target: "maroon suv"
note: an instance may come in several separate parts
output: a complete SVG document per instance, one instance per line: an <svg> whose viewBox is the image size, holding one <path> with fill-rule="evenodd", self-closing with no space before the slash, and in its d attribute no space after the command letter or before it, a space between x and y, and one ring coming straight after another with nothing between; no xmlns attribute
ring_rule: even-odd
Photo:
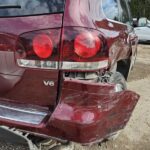
<svg viewBox="0 0 150 150"><path fill-rule="evenodd" d="M44 136L87 144L97 142L109 137L125 127L140 96L126 89L126 81L135 59L138 40L131 25L132 21L128 5L126 0L0 0L0 124L6 126L15 128L24 132L32 133L39 136Z"/></svg>

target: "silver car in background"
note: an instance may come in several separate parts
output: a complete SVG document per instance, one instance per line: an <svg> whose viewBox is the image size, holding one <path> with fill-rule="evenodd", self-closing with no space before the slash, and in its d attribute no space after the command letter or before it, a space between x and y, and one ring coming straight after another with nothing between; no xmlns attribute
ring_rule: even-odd
<svg viewBox="0 0 150 150"><path fill-rule="evenodd" d="M139 43L145 43L150 44L150 20L147 20L149 19L142 17L144 18L139 18L141 19L137 20L137 27L135 27L135 32L139 39ZM135 17L134 20L135 22Z"/></svg>

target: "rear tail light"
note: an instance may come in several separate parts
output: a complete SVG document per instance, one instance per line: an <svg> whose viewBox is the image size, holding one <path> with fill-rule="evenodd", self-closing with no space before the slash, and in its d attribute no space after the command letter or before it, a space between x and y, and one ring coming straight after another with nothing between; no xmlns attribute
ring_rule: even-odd
<svg viewBox="0 0 150 150"><path fill-rule="evenodd" d="M61 29L52 29L48 30L43 30L30 32L20 35L20 36L17 43L16 52L16 57L18 65L22 67L31 68L50 69L58 69L59 54L60 54L59 50L60 38Z"/></svg>
<svg viewBox="0 0 150 150"><path fill-rule="evenodd" d="M100 32L95 30L83 28L71 27L65 27L63 30L61 46L61 51L59 46L61 39L60 41L61 35L61 29L55 29L36 31L23 34L19 37L17 44L16 57L18 65L22 67L32 68L49 69L57 69L77 71L87 71L103 69L108 67L108 56L107 45L105 39L100 33Z"/></svg>
<svg viewBox="0 0 150 150"><path fill-rule="evenodd" d="M89 58L94 56L100 51L101 47L101 42L100 38L96 35L93 34L89 32L85 33L83 33L78 35L75 39L74 44L74 50L77 55L83 58Z"/></svg>
<svg viewBox="0 0 150 150"><path fill-rule="evenodd" d="M33 49L36 55L40 58L47 58L51 56L53 51L53 44L51 39L48 35L44 34L40 34L36 36L35 36L33 40Z"/></svg>
<svg viewBox="0 0 150 150"><path fill-rule="evenodd" d="M62 41L61 61L62 61L61 66L62 69L67 70L76 70L74 71L85 70L89 71L93 70L97 70L108 67L108 56L107 45L105 40L100 33L100 32L95 30L83 28L79 28L75 27L76 28L70 27L71 28L66 27L64 30Z"/></svg>

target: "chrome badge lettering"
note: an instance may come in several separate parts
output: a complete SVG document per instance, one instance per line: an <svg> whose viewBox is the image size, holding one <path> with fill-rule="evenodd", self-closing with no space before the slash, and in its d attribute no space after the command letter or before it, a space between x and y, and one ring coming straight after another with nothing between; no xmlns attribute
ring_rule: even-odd
<svg viewBox="0 0 150 150"><path fill-rule="evenodd" d="M45 86L49 86L53 87L55 85L54 81L46 81L44 80L43 82Z"/></svg>

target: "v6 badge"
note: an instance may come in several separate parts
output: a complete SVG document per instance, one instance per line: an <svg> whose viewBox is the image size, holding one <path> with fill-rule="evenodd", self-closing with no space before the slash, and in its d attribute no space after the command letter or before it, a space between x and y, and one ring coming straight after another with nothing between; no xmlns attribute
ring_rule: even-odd
<svg viewBox="0 0 150 150"><path fill-rule="evenodd" d="M51 86L51 87L55 86L55 82L53 81L49 81L43 80L44 85L47 86Z"/></svg>

